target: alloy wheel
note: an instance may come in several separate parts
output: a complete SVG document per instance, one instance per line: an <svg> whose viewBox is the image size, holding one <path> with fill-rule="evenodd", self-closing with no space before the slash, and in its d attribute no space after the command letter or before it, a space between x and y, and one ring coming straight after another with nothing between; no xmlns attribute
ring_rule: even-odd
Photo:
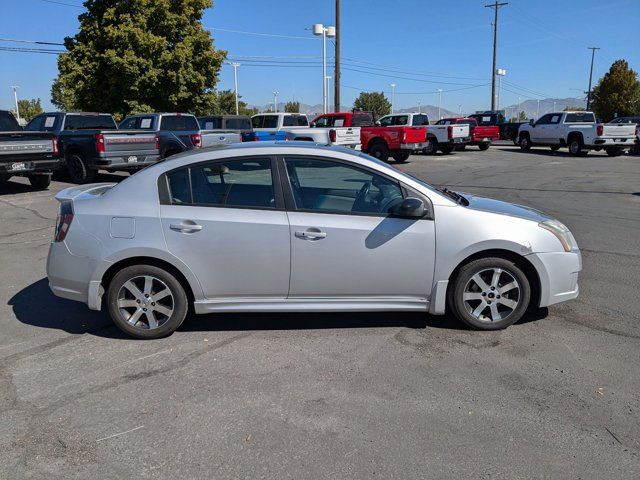
<svg viewBox="0 0 640 480"><path fill-rule="evenodd" d="M124 283L119 290L117 298L118 311L122 319L136 328L150 330L158 328L168 321L172 316L175 304L173 294L167 285L161 280L151 275L145 275L132 278Z"/></svg>
<svg viewBox="0 0 640 480"><path fill-rule="evenodd" d="M509 271L499 268L490 268L479 271L471 277L464 288L463 297L464 306L468 313L472 315L481 322L496 322L508 318L520 304L520 285L514 276Z"/></svg>

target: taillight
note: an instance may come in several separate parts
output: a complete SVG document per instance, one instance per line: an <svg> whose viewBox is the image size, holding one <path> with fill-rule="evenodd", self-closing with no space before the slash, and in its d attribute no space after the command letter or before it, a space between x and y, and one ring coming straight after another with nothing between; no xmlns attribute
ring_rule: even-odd
<svg viewBox="0 0 640 480"><path fill-rule="evenodd" d="M602 136L603 134L603 125L597 125L597 134L598 136Z"/></svg>
<svg viewBox="0 0 640 480"><path fill-rule="evenodd" d="M202 139L201 134L197 133L199 134L191 134L190 138L194 148L201 148L202 146Z"/></svg>
<svg viewBox="0 0 640 480"><path fill-rule="evenodd" d="M407 138L407 134L406 130L402 130L402 132L400 138L400 143L406 143Z"/></svg>
<svg viewBox="0 0 640 480"><path fill-rule="evenodd" d="M449 125L447 129L448 139L453 139L453 126Z"/></svg>
<svg viewBox="0 0 640 480"><path fill-rule="evenodd" d="M155 147L156 150L160 150L160 140L159 135L157 132L154 137Z"/></svg>
<svg viewBox="0 0 640 480"><path fill-rule="evenodd" d="M54 238L54 242L60 242L64 240L72 222L74 214L72 205L69 201L61 204L57 217Z"/></svg>
<svg viewBox="0 0 640 480"><path fill-rule="evenodd" d="M57 137L54 136L52 139L52 152L54 155L59 153L58 146L58 141Z"/></svg>
<svg viewBox="0 0 640 480"><path fill-rule="evenodd" d="M253 141L257 142L258 140L259 142L259 138L257 134L258 133L253 133Z"/></svg>
<svg viewBox="0 0 640 480"><path fill-rule="evenodd" d="M96 144L96 149L98 153L104 153L105 151L104 135L100 133L98 133L94 135L94 136Z"/></svg>
<svg viewBox="0 0 640 480"><path fill-rule="evenodd" d="M335 143L336 141L336 130L334 129L330 129L329 132L329 136L330 142Z"/></svg>

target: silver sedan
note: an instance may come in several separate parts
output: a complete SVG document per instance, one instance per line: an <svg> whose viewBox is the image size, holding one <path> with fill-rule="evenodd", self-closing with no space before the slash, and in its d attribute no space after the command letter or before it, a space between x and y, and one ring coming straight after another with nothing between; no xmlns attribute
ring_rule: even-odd
<svg viewBox="0 0 640 480"><path fill-rule="evenodd" d="M581 256L574 237L562 223L533 209L445 189L440 190L360 152L308 144L249 143L183 154L145 169L118 184L94 184L68 188L57 195L60 207L54 240L50 247L46 270L53 294L86 303L91 310L100 310L104 303L116 325L135 338L157 338L170 334L183 323L191 304L195 313L289 311L418 311L438 315L449 312L473 329L490 330L504 328L519 320L530 306L546 306L577 297Z"/></svg>

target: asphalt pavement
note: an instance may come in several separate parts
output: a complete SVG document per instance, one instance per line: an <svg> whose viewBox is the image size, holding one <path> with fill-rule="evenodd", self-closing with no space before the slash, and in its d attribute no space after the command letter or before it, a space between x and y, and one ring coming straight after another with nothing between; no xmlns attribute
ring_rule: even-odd
<svg viewBox="0 0 640 480"><path fill-rule="evenodd" d="M507 143L482 152L475 147L449 155L413 156L399 167L433 184L532 206L557 217L571 228L582 250L584 266L579 299L535 312L523 321L501 332L476 332L465 329L453 319L413 313L309 314L221 314L189 318L173 336L157 341L135 341L124 336L111 323L106 313L91 312L83 305L52 296L46 283L45 262L57 209L53 194L69 184L54 182L49 191L34 192L23 179L14 179L0 191L0 477L4 479L228 478L267 479L554 478L640 478L640 156L609 157L599 152L580 159L540 148L525 154ZM99 181L119 180L123 175L102 174Z"/></svg>

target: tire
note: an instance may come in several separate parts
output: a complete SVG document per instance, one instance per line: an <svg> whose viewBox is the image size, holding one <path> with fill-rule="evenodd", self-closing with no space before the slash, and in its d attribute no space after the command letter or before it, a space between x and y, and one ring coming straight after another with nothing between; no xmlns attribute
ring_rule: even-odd
<svg viewBox="0 0 640 480"><path fill-rule="evenodd" d="M454 145L446 144L441 146L440 145L440 150L443 154L447 155L452 153L455 147Z"/></svg>
<svg viewBox="0 0 640 480"><path fill-rule="evenodd" d="M51 175L47 174L41 174L39 175L29 175L28 178L31 185L35 188L39 190L46 190L50 186L51 180Z"/></svg>
<svg viewBox="0 0 640 480"><path fill-rule="evenodd" d="M5 184L10 180L11 176L7 174L0 174L0 184Z"/></svg>
<svg viewBox="0 0 640 480"><path fill-rule="evenodd" d="M410 155L410 152L394 152L392 156L394 160L398 163L401 163L406 162Z"/></svg>
<svg viewBox="0 0 640 480"><path fill-rule="evenodd" d="M66 162L68 172L71 182L79 184L91 183L95 178L97 171L89 168L85 160L78 154L74 153L67 157Z"/></svg>
<svg viewBox="0 0 640 480"><path fill-rule="evenodd" d="M428 142L428 145L423 150L424 153L428 155L434 155L437 153L438 149L438 142L436 138L434 137L429 137L427 138Z"/></svg>
<svg viewBox="0 0 640 480"><path fill-rule="evenodd" d="M555 152L559 150L560 148L561 147L557 145L554 145L550 146L551 151Z"/></svg>
<svg viewBox="0 0 640 480"><path fill-rule="evenodd" d="M185 290L175 276L159 267L148 265L133 265L123 269L114 276L109 285L107 301L109 313L116 326L129 335L139 339L156 339L170 335L184 322L188 309L188 300ZM169 292L161 298L154 299L158 294L165 293L165 288ZM152 278L151 283L147 283L147 278Z"/></svg>
<svg viewBox="0 0 640 480"><path fill-rule="evenodd" d="M462 322L472 328L480 330L496 330L505 328L520 320L528 308L531 296L531 288L527 277L518 265L511 261L498 257L488 257L472 261L462 267L458 272L448 293L448 304L453 314ZM494 276L495 272L500 272L495 280ZM507 288L503 292L500 288Z"/></svg>
<svg viewBox="0 0 640 480"><path fill-rule="evenodd" d="M616 157L621 155L623 150L618 147L606 147L605 150L608 156L612 157Z"/></svg>
<svg viewBox="0 0 640 480"><path fill-rule="evenodd" d="M457 151L464 151L466 150L466 146L467 145L463 144L458 146L454 149Z"/></svg>
<svg viewBox="0 0 640 480"><path fill-rule="evenodd" d="M579 137L575 136L570 140L568 145L570 154L574 156L582 156L584 151L583 150L583 146L582 139Z"/></svg>
<svg viewBox="0 0 640 480"><path fill-rule="evenodd" d="M484 151L488 150L490 148L490 144L488 143L481 143L478 145L479 149L479 150Z"/></svg>
<svg viewBox="0 0 640 480"><path fill-rule="evenodd" d="M377 141L370 146L368 150L368 154L384 162L388 161L390 153L388 148L386 144L381 141Z"/></svg>
<svg viewBox="0 0 640 480"><path fill-rule="evenodd" d="M531 148L531 144L530 137L527 135L522 134L524 135L521 135L518 142L521 149L521 150L525 151L529 151Z"/></svg>

